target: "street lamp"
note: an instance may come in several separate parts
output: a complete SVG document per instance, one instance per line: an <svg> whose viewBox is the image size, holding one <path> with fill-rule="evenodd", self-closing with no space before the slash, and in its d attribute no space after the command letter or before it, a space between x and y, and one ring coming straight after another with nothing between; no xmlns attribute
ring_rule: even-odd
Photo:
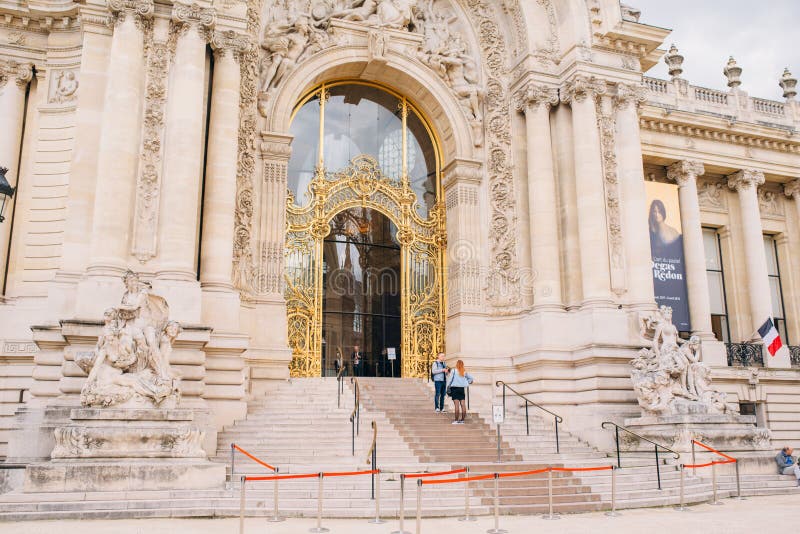
<svg viewBox="0 0 800 534"><path fill-rule="evenodd" d="M13 197L15 190L15 188L10 185L5 176L8 170L7 168L0 166L0 224L5 220L4 215L7 201Z"/></svg>

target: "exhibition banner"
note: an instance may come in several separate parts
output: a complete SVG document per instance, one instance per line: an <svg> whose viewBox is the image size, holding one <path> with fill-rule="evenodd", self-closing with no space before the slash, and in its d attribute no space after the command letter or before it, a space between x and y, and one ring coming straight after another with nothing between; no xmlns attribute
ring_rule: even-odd
<svg viewBox="0 0 800 534"><path fill-rule="evenodd" d="M690 331L688 302L682 232L677 185L672 184L647 181L646 185L647 203L649 210L648 223L650 239L653 278L655 298L658 305L670 306L673 311L673 322L679 331Z"/></svg>

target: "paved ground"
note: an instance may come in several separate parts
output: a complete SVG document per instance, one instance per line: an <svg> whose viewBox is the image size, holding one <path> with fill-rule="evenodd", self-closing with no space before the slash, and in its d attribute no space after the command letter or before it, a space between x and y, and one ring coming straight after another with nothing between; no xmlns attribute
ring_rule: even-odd
<svg viewBox="0 0 800 534"><path fill-rule="evenodd" d="M565 515L558 521L547 521L537 517L500 517L500 527L512 534L546 533L573 534L667 533L706 534L767 534L796 533L798 508L800 504L800 488L797 494L750 498L743 501L726 499L723 506L700 505L692 507L690 512L677 512L671 508L623 510L618 518L610 518L601 513ZM237 534L239 526L237 519L148 519L144 520L49 521L0 524L0 531L4 534L166 534L180 533L203 534ZM435 533L482 534L493 527L493 517L483 517L473 523L465 523L452 519L427 519L422 522L422 534ZM316 522L308 519L290 519L282 523L268 523L262 519L247 519L244 534L305 534ZM391 521L381 525L373 525L364 520L323 520L323 526L330 529L331 534L387 534L398 529L397 521ZM414 532L415 524L412 518L405 526L407 531Z"/></svg>

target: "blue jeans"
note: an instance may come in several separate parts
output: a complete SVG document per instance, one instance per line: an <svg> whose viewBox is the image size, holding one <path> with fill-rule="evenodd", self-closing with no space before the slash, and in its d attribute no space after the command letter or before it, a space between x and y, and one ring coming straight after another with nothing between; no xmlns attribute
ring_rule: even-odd
<svg viewBox="0 0 800 534"><path fill-rule="evenodd" d="M443 380L439 381L434 381L435 389L435 408L440 410L444 410L444 404L446 389L446 382Z"/></svg>

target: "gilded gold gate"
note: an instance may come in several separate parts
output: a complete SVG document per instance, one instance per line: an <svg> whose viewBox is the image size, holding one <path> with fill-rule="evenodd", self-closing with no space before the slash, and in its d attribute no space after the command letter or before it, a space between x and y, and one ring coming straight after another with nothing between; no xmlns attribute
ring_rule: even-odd
<svg viewBox="0 0 800 534"><path fill-rule="evenodd" d="M288 340L292 353L290 375L296 377L320 376L322 372L323 242L330 231L330 220L339 213L350 208L371 208L388 217L397 228L396 240L401 245L401 343L402 377L424 377L436 353L444 349L445 293L444 263L445 239L444 203L440 195L424 218L418 214L416 193L409 182L406 170L406 121L410 104L400 96L399 115L402 120L402 171L398 179L387 176L381 169L377 159L369 155L359 155L351 159L347 167L334 173L326 173L320 148L320 158L307 192L308 203L300 207L290 191L287 202L285 264ZM318 91L322 120L320 124L320 147L323 141L324 109L327 96L324 84ZM437 162L437 191L439 186Z"/></svg>

